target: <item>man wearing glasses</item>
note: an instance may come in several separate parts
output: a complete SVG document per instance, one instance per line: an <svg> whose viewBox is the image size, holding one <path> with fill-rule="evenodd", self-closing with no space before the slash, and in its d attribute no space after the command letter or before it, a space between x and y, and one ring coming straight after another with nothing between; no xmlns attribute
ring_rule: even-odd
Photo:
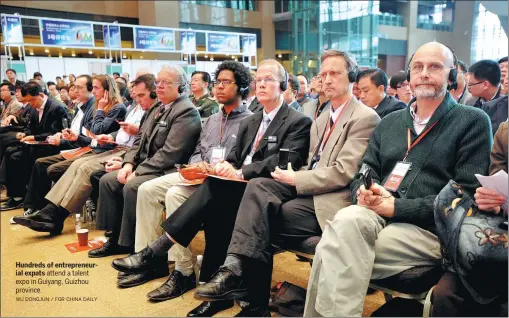
<svg viewBox="0 0 509 318"><path fill-rule="evenodd" d="M218 112L219 107L216 101L210 97L209 92L209 87L211 79L209 72L199 71L192 72L191 83L190 85L192 94L190 98L193 103L197 108L199 112L202 119L206 118Z"/></svg>
<svg viewBox="0 0 509 318"><path fill-rule="evenodd" d="M198 232L203 227L205 233L206 247L200 274L200 281L208 281L224 261L238 211L241 218L243 211L238 209L247 184L245 181L260 177L270 178L278 163L278 155L281 147L291 151L289 159L293 167L299 169L306 161L308 154L311 119L288 106L283 99L283 93L287 87L288 76L282 65L274 60L264 60L260 64L256 74L256 95L264 109L245 119L240 125L236 143L226 160L220 160L213 168L217 175L229 180L212 177L208 177L181 206L177 208L163 224L164 233L147 247L137 253L125 258L113 261L113 267L122 272L137 273L145 271L162 258L166 258L166 253L175 243L187 247ZM192 316L211 316L217 312L233 305L233 300L214 302L204 302L188 315ZM243 314L247 315L251 308L246 308ZM253 312L254 316L259 316L259 312Z"/></svg>
<svg viewBox="0 0 509 318"><path fill-rule="evenodd" d="M469 67L470 79L468 85L468 89L473 97L477 98L477 100L473 106L477 108L481 108L482 104L498 98L500 95L501 70L499 64L493 60L480 60Z"/></svg>
<svg viewBox="0 0 509 318"><path fill-rule="evenodd" d="M409 82L407 80L407 72L405 71L401 71L391 77L390 81L390 85L396 92L396 93L395 97L407 105L411 100L413 98L412 91L410 88Z"/></svg>

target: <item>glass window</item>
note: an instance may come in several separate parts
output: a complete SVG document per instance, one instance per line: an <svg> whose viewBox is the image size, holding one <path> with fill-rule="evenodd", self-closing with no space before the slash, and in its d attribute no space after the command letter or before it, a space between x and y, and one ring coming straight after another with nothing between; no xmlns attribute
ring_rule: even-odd
<svg viewBox="0 0 509 318"><path fill-rule="evenodd" d="M480 2L476 8L472 35L471 54L471 64L482 59L492 59L497 60L504 56L508 56L508 37L502 26L498 15L486 10L486 9Z"/></svg>
<svg viewBox="0 0 509 318"><path fill-rule="evenodd" d="M181 2L186 3L193 4L210 6L226 8L246 10L255 11L256 9L254 0L180 0Z"/></svg>
<svg viewBox="0 0 509 318"><path fill-rule="evenodd" d="M437 0L419 0L418 7L417 28L433 30L440 31L445 31L452 32L453 30L455 6L455 1Z"/></svg>

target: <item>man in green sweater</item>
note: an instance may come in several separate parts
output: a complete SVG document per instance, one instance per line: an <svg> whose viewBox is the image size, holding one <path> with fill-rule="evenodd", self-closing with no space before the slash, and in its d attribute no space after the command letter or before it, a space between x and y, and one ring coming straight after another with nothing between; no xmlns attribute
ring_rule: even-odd
<svg viewBox="0 0 509 318"><path fill-rule="evenodd" d="M325 228L321 241L317 247L308 287L304 316L361 316L366 292L370 279L383 279L419 265L440 265L440 246L434 231L433 203L436 196L450 179L455 179L468 193L473 194L478 185L474 173L486 175L490 160L490 152L492 141L490 120L486 114L474 108L457 104L446 89L454 77L449 75L456 65L452 51L440 43L431 42L419 47L409 65L410 85L416 99L405 109L394 112L383 118L372 135L362 162L361 172L370 167L373 183L367 190L363 184L362 173L358 173L351 186L353 205L340 210Z"/></svg>

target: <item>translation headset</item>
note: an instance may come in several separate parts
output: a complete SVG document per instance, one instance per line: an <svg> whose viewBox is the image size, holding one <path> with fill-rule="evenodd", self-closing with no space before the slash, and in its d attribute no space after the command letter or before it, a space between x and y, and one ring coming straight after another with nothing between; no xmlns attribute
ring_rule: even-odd
<svg viewBox="0 0 509 318"><path fill-rule="evenodd" d="M356 65L354 65L354 69L348 72L348 78L350 83L355 83L357 78L358 70L358 66Z"/></svg>
<svg viewBox="0 0 509 318"><path fill-rule="evenodd" d="M86 75L87 81L87 91L90 92L93 90L93 85L91 77L87 76Z"/></svg>
<svg viewBox="0 0 509 318"><path fill-rule="evenodd" d="M178 93L180 94L184 93L186 88L186 84L181 84L183 85L179 85L178 88Z"/></svg>
<svg viewBox="0 0 509 318"><path fill-rule="evenodd" d="M454 50L448 46L444 45L445 46L449 49L453 56L453 68L449 71L448 80L449 83L447 87L447 90L457 89L458 86L457 77L458 60ZM408 63L407 68L407 81L410 82L410 65L415 54L414 52L411 57Z"/></svg>
<svg viewBox="0 0 509 318"><path fill-rule="evenodd" d="M282 91L286 91L286 90L288 86L288 75L287 71L281 66L281 68L283 68L284 72L284 80L280 82L280 90Z"/></svg>
<svg viewBox="0 0 509 318"><path fill-rule="evenodd" d="M157 97L157 95L155 91L151 91L149 96L150 96L151 99L156 99Z"/></svg>

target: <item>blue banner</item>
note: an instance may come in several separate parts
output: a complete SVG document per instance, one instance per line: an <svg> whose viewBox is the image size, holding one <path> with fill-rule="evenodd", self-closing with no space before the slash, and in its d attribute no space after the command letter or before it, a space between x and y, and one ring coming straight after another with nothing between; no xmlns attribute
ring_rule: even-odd
<svg viewBox="0 0 509 318"><path fill-rule="evenodd" d="M243 35L242 38L243 55L246 56L256 56L257 51L256 42L256 35Z"/></svg>
<svg viewBox="0 0 509 318"><path fill-rule="evenodd" d="M180 35L181 37L181 46L182 50L184 53L188 53L190 54L195 52L196 50L196 36L194 31L182 31Z"/></svg>
<svg viewBox="0 0 509 318"><path fill-rule="evenodd" d="M104 45L105 47L116 48L121 48L121 44L120 27L117 25L104 25L103 28Z"/></svg>
<svg viewBox="0 0 509 318"><path fill-rule="evenodd" d="M240 49L239 36L238 34L214 33L207 33L206 49L208 52L221 53L240 53Z"/></svg>
<svg viewBox="0 0 509 318"><path fill-rule="evenodd" d="M2 16L1 20L3 36L3 39L6 44L18 44L23 43L23 35L21 21L20 17Z"/></svg>
<svg viewBox="0 0 509 318"><path fill-rule="evenodd" d="M136 27L135 30L135 49L152 50L158 50L175 51L175 35L173 30L163 29Z"/></svg>
<svg viewBox="0 0 509 318"><path fill-rule="evenodd" d="M41 19L40 22L42 44L49 45L69 46L88 47L94 47L94 42L93 25L90 23L70 21Z"/></svg>

